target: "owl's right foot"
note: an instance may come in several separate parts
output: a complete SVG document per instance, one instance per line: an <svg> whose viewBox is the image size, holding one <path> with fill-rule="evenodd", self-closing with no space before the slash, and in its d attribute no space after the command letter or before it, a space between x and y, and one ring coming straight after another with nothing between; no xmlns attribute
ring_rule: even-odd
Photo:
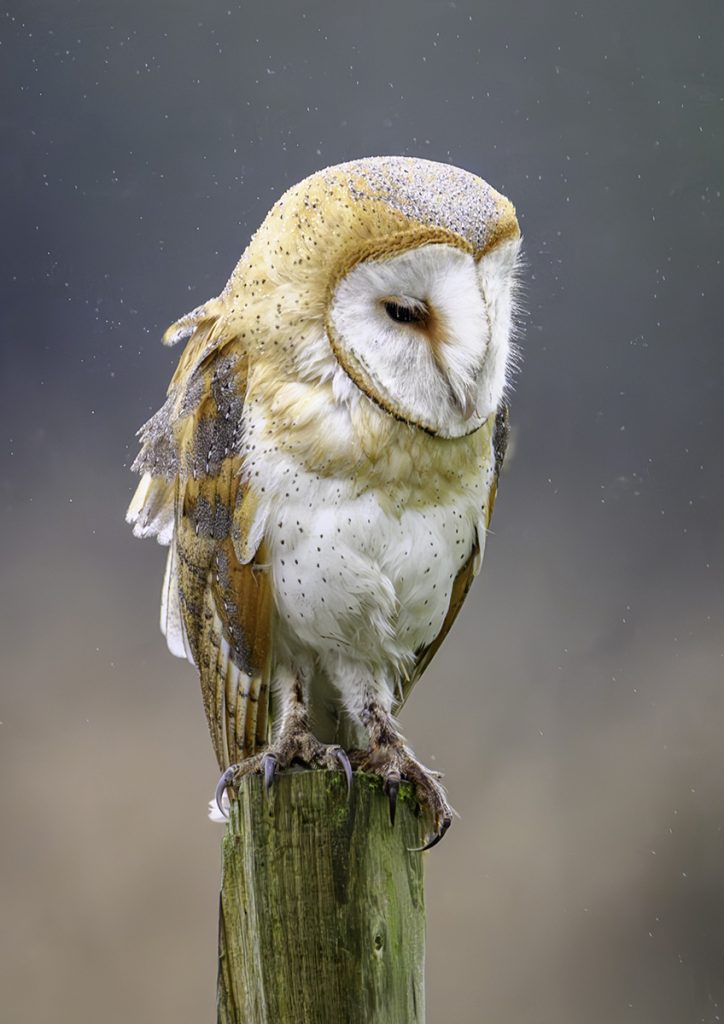
<svg viewBox="0 0 724 1024"><path fill-rule="evenodd" d="M225 792L230 789L236 797L242 779L248 775L259 774L263 777L265 790L270 791L278 772L297 764L310 768L342 770L345 775L348 797L352 787L352 769L346 752L338 745L321 743L310 730L305 700L301 682L295 678L287 696L287 701L278 738L261 752L227 768L223 773L216 787L215 798L221 814L227 816L223 805Z"/></svg>
<svg viewBox="0 0 724 1024"><path fill-rule="evenodd" d="M229 788L236 794L242 779L249 775L258 774L263 777L265 790L270 791L278 772L297 764L314 769L342 770L345 776L348 795L351 790L352 780L352 769L347 753L339 746L322 744L305 725L284 730L277 740L262 752L226 769L220 778L216 788L215 799L221 813L227 816L223 801L224 795Z"/></svg>

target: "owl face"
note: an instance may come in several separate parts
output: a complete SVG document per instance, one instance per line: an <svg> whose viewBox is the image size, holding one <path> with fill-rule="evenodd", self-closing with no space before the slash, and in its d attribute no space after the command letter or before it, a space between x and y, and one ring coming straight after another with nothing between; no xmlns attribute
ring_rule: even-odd
<svg viewBox="0 0 724 1024"><path fill-rule="evenodd" d="M362 260L351 268L338 282L331 296L326 322L327 336L341 368L367 396L394 416L441 437L461 437L476 430L499 405L504 391L511 349L510 338L514 272L520 239L506 239L478 258L465 249L451 244L427 244L384 258Z"/></svg>
<svg viewBox="0 0 724 1024"><path fill-rule="evenodd" d="M474 433L501 404L511 355L511 311L520 233L513 205L479 177L449 165L409 157L380 157L354 161L320 171L293 187L278 200L251 241L221 295L188 314L170 328L164 339L169 345L191 336L199 325L209 324L209 333L190 356L198 366L214 347L238 337L254 365L255 375L276 383L272 418L297 437L301 422L319 422L310 411L323 401L331 384L334 411L366 409L369 403L393 417L438 437L457 438ZM356 421L364 430L365 416Z"/></svg>

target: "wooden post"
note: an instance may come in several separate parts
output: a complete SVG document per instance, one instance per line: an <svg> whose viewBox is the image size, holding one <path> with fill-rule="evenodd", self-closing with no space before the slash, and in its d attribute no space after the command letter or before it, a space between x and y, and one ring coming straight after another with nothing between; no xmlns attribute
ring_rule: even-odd
<svg viewBox="0 0 724 1024"><path fill-rule="evenodd" d="M327 771L291 771L278 776L270 793L265 795L260 777L247 777L242 783L238 801L232 801L231 818L224 837L219 929L218 1024L424 1024L424 902L422 854L408 851L421 843L422 827L409 785L400 787L395 828L390 825L388 803L378 778L356 773L349 802L342 773Z"/></svg>

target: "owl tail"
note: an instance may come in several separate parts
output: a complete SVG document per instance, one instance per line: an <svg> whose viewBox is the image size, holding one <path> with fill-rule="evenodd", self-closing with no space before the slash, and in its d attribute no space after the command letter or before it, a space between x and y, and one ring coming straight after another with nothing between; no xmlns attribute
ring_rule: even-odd
<svg viewBox="0 0 724 1024"><path fill-rule="evenodd" d="M225 613L225 595L218 592L217 565L210 563L205 581L201 577L203 563L199 550L190 550L182 534L171 545L168 556L161 603L161 628L171 652L192 662L199 670L202 698L213 744L219 766L222 770L253 755L268 742L270 693L269 688L270 647L266 642L252 651L250 646L245 647L246 658L242 664L229 641L235 638ZM240 567L235 595L238 610L246 609L247 616L245 624L248 630L255 624L266 634L271 598L267 580L246 566Z"/></svg>

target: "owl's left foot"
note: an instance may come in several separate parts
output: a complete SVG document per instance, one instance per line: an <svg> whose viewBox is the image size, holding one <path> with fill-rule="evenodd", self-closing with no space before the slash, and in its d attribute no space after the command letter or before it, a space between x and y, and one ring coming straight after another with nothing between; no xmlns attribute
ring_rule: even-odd
<svg viewBox="0 0 724 1024"><path fill-rule="evenodd" d="M439 781L440 775L423 766L405 745L402 737L385 729L383 734L378 737L374 735L367 751L353 754L354 768L382 777L384 791L388 795L391 825L395 822L397 798L401 782L405 780L412 783L418 803L432 817L433 833L422 846L410 852L423 852L432 848L440 842L450 827L454 812L448 802L444 789Z"/></svg>

